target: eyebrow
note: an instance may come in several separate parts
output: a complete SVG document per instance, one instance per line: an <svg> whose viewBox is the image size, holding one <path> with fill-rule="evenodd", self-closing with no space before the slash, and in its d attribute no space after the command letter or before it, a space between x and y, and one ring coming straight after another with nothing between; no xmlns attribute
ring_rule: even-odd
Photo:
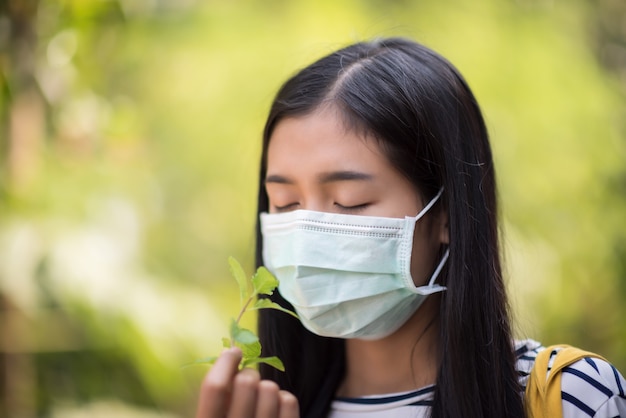
<svg viewBox="0 0 626 418"><path fill-rule="evenodd" d="M319 176L320 183L326 183L340 181L345 181L354 180L365 181L372 180L373 176L369 174L361 172L355 171L336 171L334 172L324 173Z"/></svg>
<svg viewBox="0 0 626 418"><path fill-rule="evenodd" d="M373 180L374 176L363 172L346 170L347 171L338 171L323 173L318 176L318 181L323 184L340 181L369 181ZM292 180L284 176L276 174L277 175L270 175L266 177L264 183L293 184Z"/></svg>

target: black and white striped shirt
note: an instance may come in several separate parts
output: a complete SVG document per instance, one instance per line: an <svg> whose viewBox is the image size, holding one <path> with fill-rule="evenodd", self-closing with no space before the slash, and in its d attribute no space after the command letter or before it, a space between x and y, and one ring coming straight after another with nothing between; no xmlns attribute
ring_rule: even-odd
<svg viewBox="0 0 626 418"><path fill-rule="evenodd" d="M611 364L596 358L585 358L563 369L561 378L563 418L607 418L626 417L626 380ZM433 399L435 387L431 385L415 391L391 394L369 396L357 398L338 398L333 401L329 418L428 418ZM538 352L545 348L532 339L516 342L517 369L520 375L520 382L524 388Z"/></svg>

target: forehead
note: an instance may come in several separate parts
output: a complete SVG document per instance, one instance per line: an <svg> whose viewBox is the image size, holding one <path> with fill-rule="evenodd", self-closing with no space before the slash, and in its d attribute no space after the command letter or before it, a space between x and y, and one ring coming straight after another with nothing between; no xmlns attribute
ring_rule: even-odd
<svg viewBox="0 0 626 418"><path fill-rule="evenodd" d="M268 172L277 169L289 168L297 171L306 167L325 164L355 165L364 165L385 166L389 169L393 169L375 137L365 134L361 129L353 129L346 124L338 111L332 107L328 107L303 116L285 118L278 122L270 138L267 154L267 162Z"/></svg>

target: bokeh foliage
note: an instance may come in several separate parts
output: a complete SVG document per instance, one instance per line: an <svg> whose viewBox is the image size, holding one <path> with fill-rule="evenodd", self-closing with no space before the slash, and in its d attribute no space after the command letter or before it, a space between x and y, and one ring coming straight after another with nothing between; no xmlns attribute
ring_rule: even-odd
<svg viewBox="0 0 626 418"><path fill-rule="evenodd" d="M2 170L0 177L0 372L0 416L187 416L192 414L201 368L180 368L182 364L215 352L237 305L236 287L228 273L227 257L234 254L251 272L254 247L254 218L260 132L273 94L286 77L319 56L349 42L380 36L403 35L425 42L453 61L467 78L483 108L492 137L499 178L507 269L520 337L532 337L548 343L565 342L603 353L623 371L626 367L626 310L622 302L626 293L626 149L625 102L626 34L622 25L626 4L612 0L558 2L545 0L350 1L50 0L4 0L0 5L0 131Z"/></svg>

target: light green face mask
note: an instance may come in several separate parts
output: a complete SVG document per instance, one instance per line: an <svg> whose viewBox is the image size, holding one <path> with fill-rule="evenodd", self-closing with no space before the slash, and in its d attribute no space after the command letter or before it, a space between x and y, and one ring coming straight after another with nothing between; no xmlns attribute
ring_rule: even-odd
<svg viewBox="0 0 626 418"><path fill-rule="evenodd" d="M282 296L293 305L304 326L317 335L340 338L380 339L393 333L413 315L428 295L447 289L434 283L450 254L447 250L427 285L416 288L410 273L413 236L416 222L433 206L442 193L443 189L415 217L393 218L350 215L300 210L278 214L263 213L260 218L263 237L263 263L280 280L279 289Z"/></svg>

